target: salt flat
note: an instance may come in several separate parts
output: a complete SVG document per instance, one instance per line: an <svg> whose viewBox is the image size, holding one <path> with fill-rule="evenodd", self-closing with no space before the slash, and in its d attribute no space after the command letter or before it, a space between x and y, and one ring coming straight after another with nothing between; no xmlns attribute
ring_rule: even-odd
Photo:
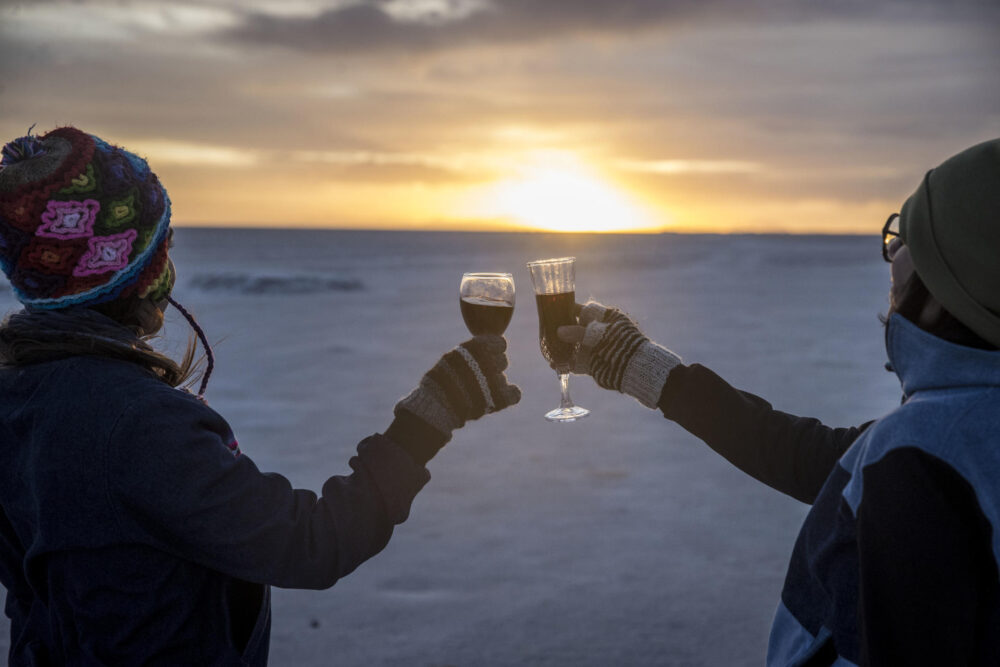
<svg viewBox="0 0 1000 667"><path fill-rule="evenodd" d="M690 361L705 364L739 387L762 395L783 411L814 416L836 426L860 424L898 405L899 383L884 368L883 330L876 316L887 308L888 268L880 259L877 234L866 237L743 236L582 236L430 233L180 230L173 254L181 276L174 295L194 312L216 345L218 361L207 398L232 425L243 450L262 470L282 473L297 486L318 491L329 474L343 474L358 440L389 425L393 406L445 350L468 337L458 311L458 283L463 271L512 271L519 301L508 333L511 377L524 391L520 405L466 426L428 466L433 477L384 551L328 591L274 590L272 665L761 665L787 559L807 507L748 478L679 427L629 398L598 389L588 377L572 378L575 402L594 411L585 421L568 425L547 424L540 415L558 403L557 379L538 354L536 313L525 261L552 256L577 255L577 298L594 297L628 310L650 336ZM169 317L164 346L175 351L189 333L181 317ZM3 310L16 307L10 294L2 294ZM8 629L0 630L0 650L7 651Z"/></svg>

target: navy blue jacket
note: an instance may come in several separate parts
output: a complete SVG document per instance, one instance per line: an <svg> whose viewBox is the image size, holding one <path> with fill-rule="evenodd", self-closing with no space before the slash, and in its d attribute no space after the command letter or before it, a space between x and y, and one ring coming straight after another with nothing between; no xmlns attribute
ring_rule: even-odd
<svg viewBox="0 0 1000 667"><path fill-rule="evenodd" d="M924 331L898 315L892 315L887 332L887 352L904 389L904 404L883 418L859 428L830 429L817 421L784 414L755 396L737 391L703 367L682 367L676 377L672 371L660 400L664 414L685 426L741 468L778 489L813 505L794 547L770 639L767 663L776 667L831 665L1000 665L1000 353L951 344Z"/></svg>
<svg viewBox="0 0 1000 667"><path fill-rule="evenodd" d="M389 439L377 434L364 440L350 461L353 474L328 478L319 497L309 490L296 490L280 475L260 472L249 457L241 453L227 421L191 395L167 386L137 364L92 357L75 357L0 371L0 581L7 590L5 611L11 622L10 665L88 664L261 665L267 662L270 623L269 586L324 589L385 547L395 525L406 519L413 497L430 477L425 468Z"/></svg>

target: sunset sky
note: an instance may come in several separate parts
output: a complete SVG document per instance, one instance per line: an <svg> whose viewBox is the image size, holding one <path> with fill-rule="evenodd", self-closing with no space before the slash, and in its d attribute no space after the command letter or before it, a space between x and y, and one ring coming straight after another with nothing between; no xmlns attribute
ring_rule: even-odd
<svg viewBox="0 0 1000 667"><path fill-rule="evenodd" d="M39 133L69 123L146 156L172 196L175 223L484 230L514 229L872 233L915 187L925 171L964 147L1000 135L1000 2L974 1L593 0L137 0L0 2L0 134L6 142L35 125Z"/></svg>

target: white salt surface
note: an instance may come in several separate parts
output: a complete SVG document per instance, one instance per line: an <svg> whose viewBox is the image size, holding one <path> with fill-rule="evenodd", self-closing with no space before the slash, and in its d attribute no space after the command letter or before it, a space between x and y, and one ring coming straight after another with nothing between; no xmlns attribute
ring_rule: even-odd
<svg viewBox="0 0 1000 667"><path fill-rule="evenodd" d="M358 440L389 425L393 405L448 348L467 338L458 308L458 284L463 271L509 271L516 277L518 303L508 333L511 377L524 391L519 406L467 425L429 465L433 478L416 499L409 521L398 527L387 549L328 591L274 590L271 665L761 665L770 623L797 530L808 508L744 475L685 431L629 398L599 389L586 377L572 378L572 396L593 415L573 425L549 424L541 416L558 402L557 380L539 356L534 300L524 261L571 254L577 256L578 301L590 296L627 309L653 339L789 412L814 416L834 426L855 425L885 413L900 400L897 380L884 370L883 330L876 317L887 308L888 272L872 237L702 236L590 236L177 230L174 255L181 277L174 296L194 311L216 345L218 364L207 397L232 425L244 451L265 471L281 472L297 486L318 491L329 474L344 474ZM166 327L168 349L177 349L189 332L176 314ZM4 311L16 306L8 293L0 296ZM7 652L7 628L0 633L0 651Z"/></svg>

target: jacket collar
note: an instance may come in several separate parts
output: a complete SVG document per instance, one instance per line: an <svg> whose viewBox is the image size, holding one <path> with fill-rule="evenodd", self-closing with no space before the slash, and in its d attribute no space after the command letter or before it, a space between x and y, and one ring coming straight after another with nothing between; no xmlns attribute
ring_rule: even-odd
<svg viewBox="0 0 1000 667"><path fill-rule="evenodd" d="M899 314L892 314L889 319L886 335L887 351L891 365L901 382L905 398L920 390L975 386L1000 386L1000 351L987 351L950 343L923 330Z"/></svg>

